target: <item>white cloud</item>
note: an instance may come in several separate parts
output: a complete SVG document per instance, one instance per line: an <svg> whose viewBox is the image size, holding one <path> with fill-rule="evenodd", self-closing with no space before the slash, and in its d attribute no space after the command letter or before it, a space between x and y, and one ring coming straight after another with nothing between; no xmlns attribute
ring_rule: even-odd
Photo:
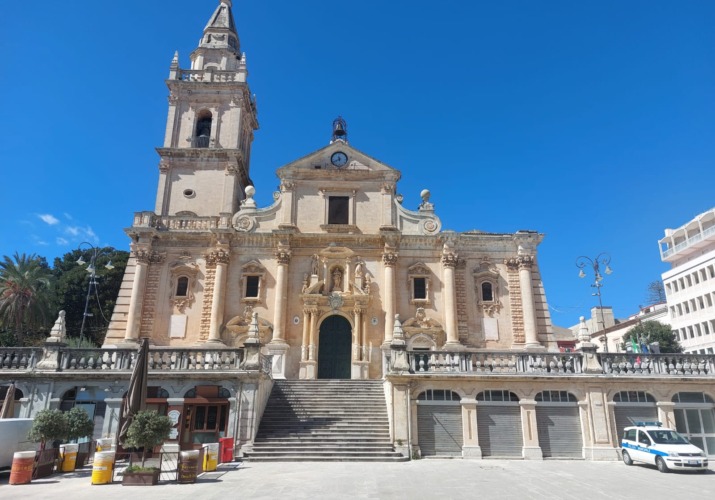
<svg viewBox="0 0 715 500"><path fill-rule="evenodd" d="M80 228L75 226L68 226L65 228L65 232L73 236L78 236L80 233Z"/></svg>
<svg viewBox="0 0 715 500"><path fill-rule="evenodd" d="M49 225L55 225L59 223L60 222L57 218L50 214L38 214L38 216L41 220Z"/></svg>
<svg viewBox="0 0 715 500"><path fill-rule="evenodd" d="M66 245L70 242L66 239L61 237L57 237L56 239L56 243L59 245Z"/></svg>
<svg viewBox="0 0 715 500"><path fill-rule="evenodd" d="M73 220L73 217L68 213L64 212L63 214L66 219L69 220Z"/></svg>

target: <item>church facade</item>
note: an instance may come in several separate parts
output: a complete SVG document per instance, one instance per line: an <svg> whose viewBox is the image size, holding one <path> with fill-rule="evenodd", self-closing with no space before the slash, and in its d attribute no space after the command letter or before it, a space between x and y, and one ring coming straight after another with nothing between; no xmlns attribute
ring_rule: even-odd
<svg viewBox="0 0 715 500"><path fill-rule="evenodd" d="M269 206L258 206L250 175L252 142L258 126L256 101L248 86L246 56L242 53L230 0L220 0L184 70L176 54L167 78L169 108L164 143L158 150L158 187L154 209L135 213L130 227L131 255L104 345L98 350L72 350L63 346L60 319L45 349L0 349L0 397L11 379L17 383L17 416L30 417L42 409L81 406L95 417L96 437L114 437L120 424L121 403L140 338L151 340L148 406L176 419L171 442L185 449L233 437L236 456L251 454L272 389L291 383L319 384L321 380L335 380L335 387L353 387L360 381L383 387L390 446L407 458L422 456L618 459L621 429L637 420L658 420L683 432L711 455L715 455L715 355L597 353L586 324L579 329L577 352L560 351L550 318L536 251L544 236L533 230L502 234L445 231L425 188L418 207L405 207L398 186L402 173L351 144L346 121L338 117L326 131L326 145L278 168L279 188Z"/></svg>
<svg viewBox="0 0 715 500"><path fill-rule="evenodd" d="M413 210L404 206L397 187L402 172L357 149L349 142L346 122L336 118L329 144L277 169L280 186L269 207L258 207L254 199L256 188L250 182L250 157L254 132L258 127L257 110L247 82L246 56L242 54L229 2L222 2L209 20L198 48L191 54L191 69L181 69L175 56L169 73L169 109L165 140L159 151L159 183L154 211L138 212L128 233L132 239L132 256L105 345L127 345L147 336L155 346L242 346L252 317L256 312L266 352L273 356L274 376L292 379L336 378L371 379L383 378L383 351L391 342L395 315L405 326L409 347L424 349L542 349L556 346L535 252L544 235L531 231L503 234L443 232L428 190L421 191L422 203Z"/></svg>

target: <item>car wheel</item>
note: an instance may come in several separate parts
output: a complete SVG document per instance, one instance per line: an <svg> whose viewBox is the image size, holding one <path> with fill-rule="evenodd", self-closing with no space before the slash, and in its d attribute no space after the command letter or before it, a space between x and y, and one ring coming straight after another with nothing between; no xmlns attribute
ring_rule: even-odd
<svg viewBox="0 0 715 500"><path fill-rule="evenodd" d="M656 465L659 471L663 473L665 473L669 472L669 470L665 462L662 457L656 457Z"/></svg>
<svg viewBox="0 0 715 500"><path fill-rule="evenodd" d="M633 465L633 461L628 452L627 451L623 451L622 454L622 458L625 465L629 466Z"/></svg>

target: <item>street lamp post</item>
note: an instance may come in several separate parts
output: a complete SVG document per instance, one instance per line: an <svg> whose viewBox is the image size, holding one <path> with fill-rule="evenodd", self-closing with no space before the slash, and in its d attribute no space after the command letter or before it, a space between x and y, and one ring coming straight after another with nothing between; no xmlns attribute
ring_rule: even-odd
<svg viewBox="0 0 715 500"><path fill-rule="evenodd" d="M83 246L87 246L90 253L89 264L86 269L90 274L88 285L82 322L79 335L81 347L83 339L83 334L87 317L91 315L88 311L92 288L94 286L96 291L97 280L96 269L96 263L98 256L107 255L107 253L87 242L81 242L78 249L81 251ZM80 258L76 261L79 265L83 266L87 264L80 255ZM103 268L110 270L114 268L110 260Z"/></svg>
<svg viewBox="0 0 715 500"><path fill-rule="evenodd" d="M600 271L600 266L604 266L604 273L609 275L613 272L609 266L611 259L609 253L603 252L593 259L585 256L577 257L576 266L580 269L579 274L579 278L585 278L586 274L583 268L591 267L594 274L594 283L590 286L596 289L593 295L598 297L601 323L604 334L603 340L604 344L604 352L608 352L607 338L605 332L606 328L602 302L601 291L603 276Z"/></svg>

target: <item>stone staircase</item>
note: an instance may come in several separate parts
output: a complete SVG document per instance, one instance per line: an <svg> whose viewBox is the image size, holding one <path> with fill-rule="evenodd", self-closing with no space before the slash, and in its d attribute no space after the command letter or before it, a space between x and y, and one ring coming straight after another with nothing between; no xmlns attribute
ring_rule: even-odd
<svg viewBox="0 0 715 500"><path fill-rule="evenodd" d="M409 459L395 451L390 439L388 418L382 381L324 380L293 381L282 380L275 383L260 424L252 451L246 454L246 460L255 461L403 461Z"/></svg>

